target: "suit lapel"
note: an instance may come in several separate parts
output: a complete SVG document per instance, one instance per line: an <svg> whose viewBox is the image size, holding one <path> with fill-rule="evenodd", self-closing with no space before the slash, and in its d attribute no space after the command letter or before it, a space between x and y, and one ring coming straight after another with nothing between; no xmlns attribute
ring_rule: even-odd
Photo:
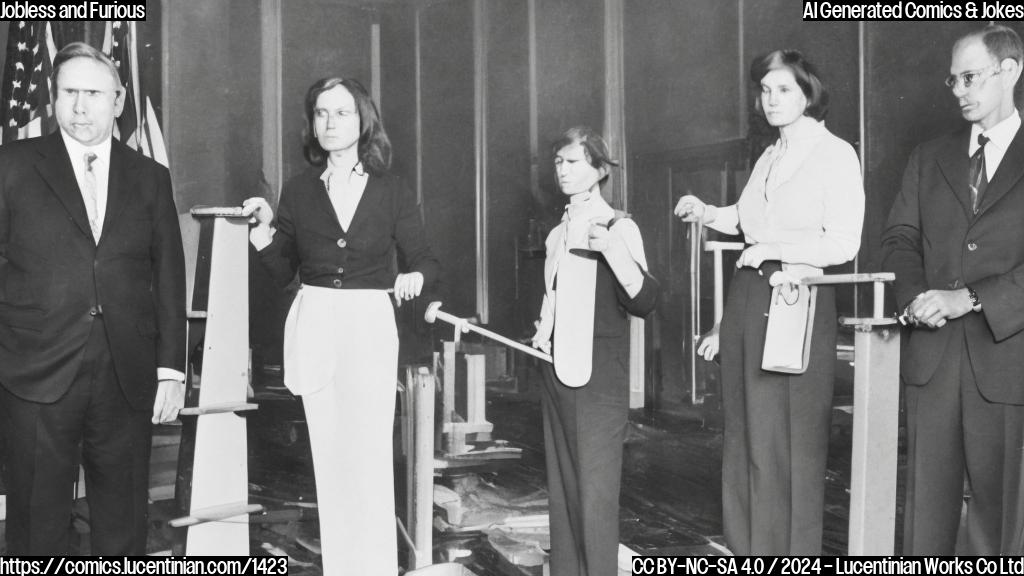
<svg viewBox="0 0 1024 576"><path fill-rule="evenodd" d="M91 241L93 239L84 202L67 150L64 144L59 130L41 140L39 150L42 157L35 167L37 171L70 215L72 220Z"/></svg>
<svg viewBox="0 0 1024 576"><path fill-rule="evenodd" d="M129 192L136 189L137 167L128 149L115 139L111 143L111 149L106 208L100 241L107 237L128 201Z"/></svg>
<svg viewBox="0 0 1024 576"><path fill-rule="evenodd" d="M1024 175L1024 128L1018 130L999 165L982 198L978 216L982 215L1012 189Z"/></svg>
<svg viewBox="0 0 1024 576"><path fill-rule="evenodd" d="M951 191L961 204L965 214L969 220L973 218L968 181L969 166L968 143L970 132L969 128L953 134L946 142L936 157L939 169Z"/></svg>

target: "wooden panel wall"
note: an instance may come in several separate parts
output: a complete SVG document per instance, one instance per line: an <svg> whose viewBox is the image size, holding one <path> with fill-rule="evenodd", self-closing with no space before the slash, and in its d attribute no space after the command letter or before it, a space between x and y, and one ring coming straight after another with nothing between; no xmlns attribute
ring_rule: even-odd
<svg viewBox="0 0 1024 576"><path fill-rule="evenodd" d="M538 197L548 226L557 222L565 203L553 175L553 163L550 145L564 130L575 125L584 124L599 130L603 129L604 83L604 40L604 0L536 0L537 99L538 103L539 167L541 193Z"/></svg>
<svg viewBox="0 0 1024 576"><path fill-rule="evenodd" d="M487 131L486 151L487 155L489 287L490 311L489 322L497 329L518 336L533 326L527 319L533 318L539 309L539 298L532 298L533 294L523 293L518 304L515 297L516 251L514 238L527 236L530 215L533 207L530 189L529 94L529 59L527 3L520 0L487 0L487 53L486 57Z"/></svg>
<svg viewBox="0 0 1024 576"><path fill-rule="evenodd" d="M315 80L328 76L354 77L371 91L371 25L376 15L371 9L345 5L327 0L290 0L282 3L281 10L282 66L281 89L283 166L282 173L285 182L308 166L302 155L303 105L305 93Z"/></svg>
<svg viewBox="0 0 1024 576"><path fill-rule="evenodd" d="M423 204L429 239L444 268L447 281L445 309L462 317L475 314L475 288L476 266L475 243L475 181L474 138L473 15L472 0L454 0L425 6L420 9L421 101Z"/></svg>

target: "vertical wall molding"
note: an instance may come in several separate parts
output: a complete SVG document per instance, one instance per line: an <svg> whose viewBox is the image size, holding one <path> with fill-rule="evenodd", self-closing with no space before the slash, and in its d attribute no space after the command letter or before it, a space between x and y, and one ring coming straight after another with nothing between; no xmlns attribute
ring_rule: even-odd
<svg viewBox="0 0 1024 576"><path fill-rule="evenodd" d="M414 128L415 164L415 187L422 218L423 214L423 196L422 192L423 186L422 166L423 144L422 116L421 47L421 8L417 6L414 12L414 105L415 124Z"/></svg>
<svg viewBox="0 0 1024 576"><path fill-rule="evenodd" d="M738 0L737 12L738 32L738 60L737 65L739 93L738 112L739 123L738 124L738 138L745 138L748 130L748 119L747 115L748 105L746 98L748 97L746 65L745 58L745 40L744 36L745 28L744 10L745 6L745 0Z"/></svg>
<svg viewBox="0 0 1024 576"><path fill-rule="evenodd" d="M474 0L473 7L474 75L475 158L476 174L476 291L477 313L481 323L487 324L489 316L488 271L488 227L487 223L488 209L487 178L487 68L486 64L487 52L487 23L486 0Z"/></svg>
<svg viewBox="0 0 1024 576"><path fill-rule="evenodd" d="M382 80L381 59L381 28L379 20L375 20L371 25L371 38L370 42L371 64L371 95L373 99L377 104L378 108L382 108L382 93L381 84Z"/></svg>
<svg viewBox="0 0 1024 576"><path fill-rule="evenodd" d="M173 160L173 149L170 145L172 134L172 129L169 120L170 99L168 95L168 87L170 83L170 66L169 62L171 57L170 22L171 3L167 0L160 0L161 15L161 95L162 101L160 121L164 138L164 145L168 155L168 165L170 166Z"/></svg>
<svg viewBox="0 0 1024 576"><path fill-rule="evenodd" d="M282 182L283 153L282 149L281 84L282 73L281 66L281 27L281 0L261 0L261 59L262 109L263 127L262 134L263 174L270 187L275 200L280 193Z"/></svg>
<svg viewBox="0 0 1024 576"><path fill-rule="evenodd" d="M528 73L529 117L530 172L530 189L532 194L539 194L540 188L539 141L538 93L537 74L537 55L536 0L528 0L527 4L528 16Z"/></svg>
<svg viewBox="0 0 1024 576"><path fill-rule="evenodd" d="M604 135L613 153L620 162L618 174L613 174L606 187L611 204L623 210L628 210L628 154L625 130L624 53L624 23L623 0L604 0L605 17L604 21L605 73L604 123Z"/></svg>
<svg viewBox="0 0 1024 576"><path fill-rule="evenodd" d="M860 21L858 25L858 138L859 142L858 153L862 177L866 174L867 138L866 115L866 39L866 22ZM859 284L854 284L853 311L855 317L859 317ZM853 261L853 273L859 273L859 250Z"/></svg>

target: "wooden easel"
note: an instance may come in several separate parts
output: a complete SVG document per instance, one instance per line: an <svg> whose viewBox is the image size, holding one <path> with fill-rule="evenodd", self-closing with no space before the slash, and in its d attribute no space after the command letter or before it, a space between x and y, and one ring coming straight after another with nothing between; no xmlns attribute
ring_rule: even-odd
<svg viewBox="0 0 1024 576"><path fill-rule="evenodd" d="M179 414L196 417L183 430L183 455L179 470L178 499L188 515L170 521L170 526L187 528L185 555L249 555L249 529L248 514L263 510L262 506L248 503L248 483L246 422L237 412L255 409L257 405L246 402L249 377L248 312L248 224L238 208L196 207L190 213L201 221L200 244L190 321L190 341L202 338L201 366L191 374L187 407ZM187 457L190 448L192 459Z"/></svg>

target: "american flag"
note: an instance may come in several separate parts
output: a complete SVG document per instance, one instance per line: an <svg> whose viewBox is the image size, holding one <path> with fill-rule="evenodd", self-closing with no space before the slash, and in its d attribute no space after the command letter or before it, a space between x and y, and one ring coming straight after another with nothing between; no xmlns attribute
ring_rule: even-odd
<svg viewBox="0 0 1024 576"><path fill-rule="evenodd" d="M47 21L10 21L3 86L0 95L3 104L0 110L0 121L3 127L3 143L47 133L52 116L48 87L51 59Z"/></svg>
<svg viewBox="0 0 1024 576"><path fill-rule="evenodd" d="M125 102L123 111L117 122L117 130L118 138L127 145L167 166L167 156L158 120L139 73L139 63L136 26L134 21L112 21L107 23L103 49L111 58L117 67L125 92Z"/></svg>

